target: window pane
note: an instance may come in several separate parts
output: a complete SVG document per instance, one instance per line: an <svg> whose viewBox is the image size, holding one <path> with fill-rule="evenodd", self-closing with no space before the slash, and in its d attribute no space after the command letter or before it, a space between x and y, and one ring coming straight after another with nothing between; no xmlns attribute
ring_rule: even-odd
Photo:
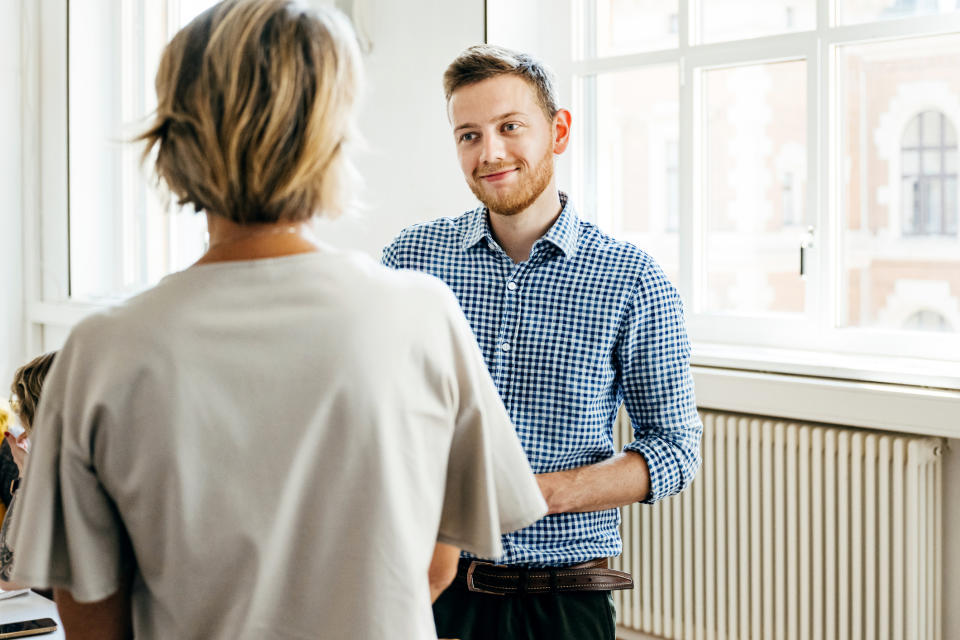
<svg viewBox="0 0 960 640"><path fill-rule="evenodd" d="M701 19L702 41L708 42L765 36L794 31L811 30L816 27L816 2L812 0L764 0L763 2L745 3L740 0L701 0L699 7Z"/></svg>
<svg viewBox="0 0 960 640"><path fill-rule="evenodd" d="M957 232L958 214L958 183L955 175L944 180L944 200L945 234L956 236Z"/></svg>
<svg viewBox="0 0 960 640"><path fill-rule="evenodd" d="M805 236L804 221L806 181L806 61L794 61L707 71L704 80L707 133L707 193L704 204L707 228L706 281L705 302L707 311L741 313L788 312L799 313L805 310L807 292L799 271L799 247ZM784 185L789 185L789 200L783 192Z"/></svg>
<svg viewBox="0 0 960 640"><path fill-rule="evenodd" d="M678 31L679 0L596 0L596 33L597 55L602 56L619 55L647 51L675 48L679 46Z"/></svg>
<svg viewBox="0 0 960 640"><path fill-rule="evenodd" d="M839 22L843 24L858 23L925 15L943 14L955 11L958 7L957 2L940 0L837 0Z"/></svg>
<svg viewBox="0 0 960 640"><path fill-rule="evenodd" d="M845 46L838 51L841 144L843 228L841 243L841 304L839 326L923 330L937 323L916 321L919 311L933 311L944 317L949 331L960 329L960 254L957 250L956 142L948 136L960 97L960 80L956 73L956 61L960 55L960 37L954 35ZM902 150L907 143L920 150L920 161L916 167L912 159L917 152ZM913 141L908 134L916 124L917 131Z"/></svg>
<svg viewBox="0 0 960 640"><path fill-rule="evenodd" d="M902 171L904 176L912 176L919 175L920 170L919 159L919 153L916 151L904 151L902 154Z"/></svg>
<svg viewBox="0 0 960 640"><path fill-rule="evenodd" d="M181 3L150 0L94 0L82 3L69 3L69 121L70 291L73 298L93 299L123 295L148 286L170 272L187 266L201 255L205 241L203 218L186 212L171 214L149 183L139 161L141 148L127 142L144 128L145 116L155 108L154 77L162 49L171 34L215 0L182 2L183 13L174 10Z"/></svg>
<svg viewBox="0 0 960 640"><path fill-rule="evenodd" d="M944 125L944 144L949 145L954 147L957 145L957 141L956 130L949 120L945 120Z"/></svg>
<svg viewBox="0 0 960 640"><path fill-rule="evenodd" d="M902 139L902 144L904 148L911 147L920 147L920 115L910 120Z"/></svg>
<svg viewBox="0 0 960 640"><path fill-rule="evenodd" d="M928 111L922 114L922 118L921 127L922 131L921 136L921 141L924 147L931 148L939 147L941 136L941 113Z"/></svg>
<svg viewBox="0 0 960 640"><path fill-rule="evenodd" d="M926 224L927 232L932 234L940 232L942 227L942 205L941 200L942 188L942 182L939 180L926 182L925 186L927 206L927 220Z"/></svg>
<svg viewBox="0 0 960 640"><path fill-rule="evenodd" d="M599 75L597 79L597 140L596 173L598 221L619 238L632 242L652 255L675 283L678 273L678 221L679 217L678 154L678 69L675 64Z"/></svg>
<svg viewBox="0 0 960 640"><path fill-rule="evenodd" d="M925 150L922 157L922 173L927 176L936 175L941 172L941 156L942 152L939 148L934 150Z"/></svg>
<svg viewBox="0 0 960 640"><path fill-rule="evenodd" d="M901 195L902 227L905 233L913 233L920 225L920 208L919 183L917 177L904 177L901 186Z"/></svg>

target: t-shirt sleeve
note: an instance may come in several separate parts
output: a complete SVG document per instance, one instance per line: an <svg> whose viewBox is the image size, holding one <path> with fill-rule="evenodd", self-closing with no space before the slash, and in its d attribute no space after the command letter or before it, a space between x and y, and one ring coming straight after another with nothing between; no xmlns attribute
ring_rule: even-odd
<svg viewBox="0 0 960 640"><path fill-rule="evenodd" d="M92 458L96 453L97 443L93 441L106 416L103 412L92 412L63 406L66 399L84 392L68 389L68 370L72 364L69 345L59 355L44 387L44 393L33 431L33 448L17 500L17 515L10 530L10 546L13 551L12 580L36 587L56 587L69 590L76 601L87 602L101 600L117 591L132 560L125 528L113 501L99 480Z"/></svg>
<svg viewBox="0 0 960 640"><path fill-rule="evenodd" d="M454 365L455 427L450 450L442 516L438 539L484 558L495 559L502 555L501 535L530 525L545 515L547 508L517 435L486 367L472 332L453 296L448 293Z"/></svg>

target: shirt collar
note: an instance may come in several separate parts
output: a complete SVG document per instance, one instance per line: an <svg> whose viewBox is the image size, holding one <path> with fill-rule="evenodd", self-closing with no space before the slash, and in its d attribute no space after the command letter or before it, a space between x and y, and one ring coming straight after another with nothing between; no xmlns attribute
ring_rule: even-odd
<svg viewBox="0 0 960 640"><path fill-rule="evenodd" d="M544 236L538 242L546 241L554 245L562 251L566 257L570 257L575 252L579 236L579 218L567 194L563 192L559 192L562 208L560 215ZM462 248L466 250L476 245L484 239L496 243L489 224L488 209L483 205L472 211L463 234Z"/></svg>

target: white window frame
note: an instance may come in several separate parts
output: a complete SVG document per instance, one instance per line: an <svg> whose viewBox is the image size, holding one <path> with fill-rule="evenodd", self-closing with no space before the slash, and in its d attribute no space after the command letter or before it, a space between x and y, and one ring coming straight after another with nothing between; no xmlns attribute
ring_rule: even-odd
<svg viewBox="0 0 960 640"><path fill-rule="evenodd" d="M598 74L665 64L677 65L680 71L680 257L678 288L686 303L688 327L694 346L694 361L697 365L954 389L960 388L960 334L909 333L862 328L834 329L834 318L842 308L839 267L842 187L838 180L842 149L838 121L840 93L827 90L838 84L837 49L841 45L913 37L960 33L960 13L907 18L864 24L830 26L837 0L818 0L816 29L736 41L695 45L696 1L679 1L679 48L598 58L581 57L594 33L591 0L527 0L519 13L514 2L488 2L489 41L531 51L547 61L558 73L562 100L573 106L574 138L569 160L561 164L560 184L569 185L582 214L604 226L607 222L592 209L597 188L592 183L589 148L593 120L590 79ZM701 312L697 292L703 293L705 231L703 221L703 154L694 144L703 139L701 74L710 69L802 59L807 61L807 171L805 220L815 228L808 277L816 282L817 297L802 315L755 317ZM797 239L798 262L802 238Z"/></svg>
<svg viewBox="0 0 960 640"><path fill-rule="evenodd" d="M102 307L77 304L69 300L69 243L67 113L67 0L38 0L22 4L23 63L22 90L23 115L24 239L25 352L30 355L59 346L60 338L82 317Z"/></svg>
<svg viewBox="0 0 960 640"><path fill-rule="evenodd" d="M71 0L32 0L22 4L21 27L23 42L22 111L24 115L23 152L24 165L23 194L25 352L31 354L59 348L74 325L89 314L103 310L122 301L125 296L109 297L91 301L73 299L70 294L69 111L69 40L68 23Z"/></svg>

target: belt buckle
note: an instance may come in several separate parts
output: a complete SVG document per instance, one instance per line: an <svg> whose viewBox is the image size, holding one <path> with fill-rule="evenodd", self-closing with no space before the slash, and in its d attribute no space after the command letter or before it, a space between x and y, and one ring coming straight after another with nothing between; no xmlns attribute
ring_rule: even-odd
<svg viewBox="0 0 960 640"><path fill-rule="evenodd" d="M468 591L477 593L500 596L504 595L503 593L486 589L479 587L474 584L474 574L475 570L478 565L486 565L493 566L492 563L473 560L468 568L466 579L466 584Z"/></svg>

